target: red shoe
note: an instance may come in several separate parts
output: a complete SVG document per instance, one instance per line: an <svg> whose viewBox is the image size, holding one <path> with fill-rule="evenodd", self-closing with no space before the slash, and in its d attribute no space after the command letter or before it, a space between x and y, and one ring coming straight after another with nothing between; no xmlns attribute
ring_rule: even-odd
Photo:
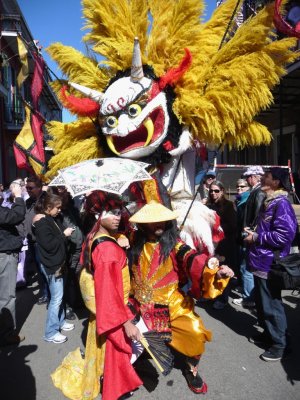
<svg viewBox="0 0 300 400"><path fill-rule="evenodd" d="M207 393L207 389L208 389L207 385L204 381L202 385L199 389L199 387L195 387L188 383L188 388L189 386L190 390L197 394L205 394Z"/></svg>

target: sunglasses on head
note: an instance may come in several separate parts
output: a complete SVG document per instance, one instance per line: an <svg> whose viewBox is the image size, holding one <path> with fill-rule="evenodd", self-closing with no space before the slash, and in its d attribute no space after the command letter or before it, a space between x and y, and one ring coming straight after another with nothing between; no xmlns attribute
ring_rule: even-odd
<svg viewBox="0 0 300 400"><path fill-rule="evenodd" d="M210 188L209 193L219 193L220 191L220 189L211 189Z"/></svg>

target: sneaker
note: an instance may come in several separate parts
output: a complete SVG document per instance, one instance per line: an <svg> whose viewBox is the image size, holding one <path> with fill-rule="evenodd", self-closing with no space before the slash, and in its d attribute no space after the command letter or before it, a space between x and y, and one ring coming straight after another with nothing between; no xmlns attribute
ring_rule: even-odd
<svg viewBox="0 0 300 400"><path fill-rule="evenodd" d="M43 296L39 298L38 299L37 304L40 305L48 303L49 300L47 296Z"/></svg>
<svg viewBox="0 0 300 400"><path fill-rule="evenodd" d="M238 299L234 299L233 298L232 303L239 306L242 306L243 300L243 298L236 298Z"/></svg>
<svg viewBox="0 0 300 400"><path fill-rule="evenodd" d="M279 361L282 359L283 355L283 351L279 349L272 349L272 347L268 350L267 350L262 354L260 356L261 359L268 362L269 361Z"/></svg>
<svg viewBox="0 0 300 400"><path fill-rule="evenodd" d="M25 337L26 336L15 333L13 333L5 337L3 341L1 342L0 346L3 346L16 345L25 340Z"/></svg>
<svg viewBox="0 0 300 400"><path fill-rule="evenodd" d="M212 306L215 310L220 310L224 309L224 307L228 304L224 302L219 300L215 300Z"/></svg>
<svg viewBox="0 0 300 400"><path fill-rule="evenodd" d="M75 326L75 325L66 321L65 321L61 327L61 330L67 331L71 331L74 330Z"/></svg>
<svg viewBox="0 0 300 400"><path fill-rule="evenodd" d="M63 343L67 341L67 337L58 332L55 335L49 338L44 337L44 340L48 342L52 342L58 344Z"/></svg>
<svg viewBox="0 0 300 400"><path fill-rule="evenodd" d="M254 308L255 306L255 302L247 300L242 298L237 298L239 299L233 299L232 303L236 305L241 306L247 308Z"/></svg>
<svg viewBox="0 0 300 400"><path fill-rule="evenodd" d="M67 308L66 310L66 314L65 318L68 320L74 320L76 319L76 315L75 314L71 308Z"/></svg>
<svg viewBox="0 0 300 400"><path fill-rule="evenodd" d="M243 289L242 286L238 286L234 287L230 290L232 291L240 294L243 293Z"/></svg>
<svg viewBox="0 0 300 400"><path fill-rule="evenodd" d="M256 345L270 346L272 343L271 338L269 338L264 332L250 337L249 337L248 341Z"/></svg>

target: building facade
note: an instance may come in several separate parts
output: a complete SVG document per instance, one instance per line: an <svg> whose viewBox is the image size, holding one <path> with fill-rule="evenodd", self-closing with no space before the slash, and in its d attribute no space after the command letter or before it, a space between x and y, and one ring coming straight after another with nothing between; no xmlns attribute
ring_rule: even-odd
<svg viewBox="0 0 300 400"><path fill-rule="evenodd" d="M217 164L234 164L247 165L251 164L270 165L286 165L290 164L292 171L297 174L300 168L300 61L297 61L287 67L287 73L281 80L280 84L273 90L274 102L272 106L258 115L257 120L261 123L267 126L273 137L271 144L267 146L250 147L239 151L226 148L218 154ZM248 18L270 1L266 0L244 0L240 10L244 19ZM295 2L291 1L286 7L292 6ZM299 51L299 42L298 47L294 49Z"/></svg>
<svg viewBox="0 0 300 400"><path fill-rule="evenodd" d="M23 99L31 104L31 96L30 89L33 75L34 65L33 51L37 51L34 39L18 5L17 0L1 0L0 5L0 30L1 34L0 43L0 149L0 181L7 185L17 177L24 177L29 173L24 170L19 170L16 165L13 149L13 143L23 126L25 118L25 112ZM50 86L51 78L47 68L45 68L43 79L43 87L39 102L39 111L46 121L53 120L62 121L62 108ZM29 75L20 89L17 84L17 77L21 67L21 63L18 51L18 45L17 38L19 34L28 46L28 59Z"/></svg>

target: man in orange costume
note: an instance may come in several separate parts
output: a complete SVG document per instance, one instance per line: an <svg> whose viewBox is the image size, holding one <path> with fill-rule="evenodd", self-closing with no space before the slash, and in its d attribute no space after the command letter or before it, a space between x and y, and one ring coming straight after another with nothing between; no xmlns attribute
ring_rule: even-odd
<svg viewBox="0 0 300 400"><path fill-rule="evenodd" d="M192 297L184 293L181 288L190 281L191 285L189 292L192 296L198 298L202 296L206 297L217 296L225 287L228 279L221 279L233 276L233 271L227 266L216 267L208 263L212 268L206 267L207 255L201 254L187 246L179 237L176 225L176 214L168 208L157 202L153 201L143 207L128 220L137 224L138 230L132 245L133 272L132 285L133 295L142 316L149 330L171 333L171 340L169 344L177 353L184 356L184 365L183 372L189 387L195 394L206 393L207 386L198 373L198 364L204 349L205 342L211 340L211 332L206 330L201 319L194 311L194 301Z"/></svg>

